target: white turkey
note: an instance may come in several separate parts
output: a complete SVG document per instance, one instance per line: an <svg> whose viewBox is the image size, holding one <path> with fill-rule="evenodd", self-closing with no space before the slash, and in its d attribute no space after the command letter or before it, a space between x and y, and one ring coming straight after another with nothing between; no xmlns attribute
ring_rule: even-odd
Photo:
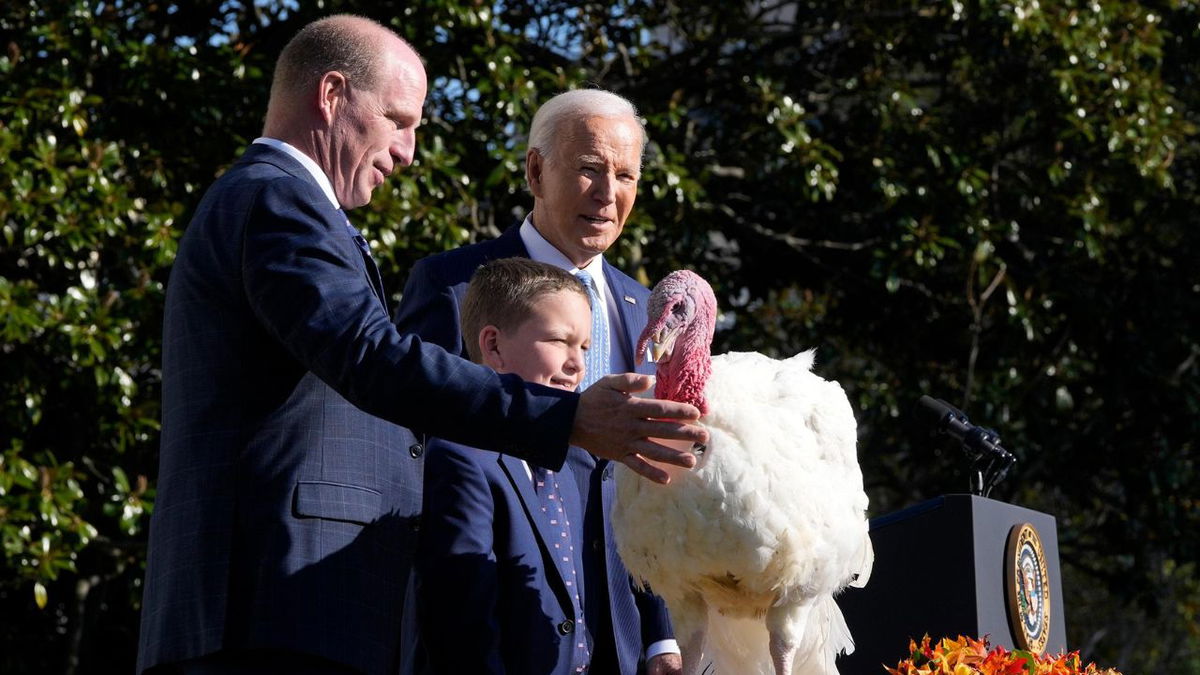
<svg viewBox="0 0 1200 675"><path fill-rule="evenodd" d="M711 661L721 675L834 675L836 654L854 649L848 630L833 596L848 585L865 586L874 560L866 519L867 500L856 453L856 420L841 386L812 374L812 350L781 361L755 353L710 354L716 311L714 292L700 276L685 270L670 274L654 288L648 305L649 321L638 342L639 359L650 342L657 364L655 397L690 403L700 409L711 440L692 471L670 467L671 481L665 486L641 479L623 466L617 466L617 501L612 515L618 550L630 572L664 598L670 610L683 655L685 674L696 673Z"/></svg>

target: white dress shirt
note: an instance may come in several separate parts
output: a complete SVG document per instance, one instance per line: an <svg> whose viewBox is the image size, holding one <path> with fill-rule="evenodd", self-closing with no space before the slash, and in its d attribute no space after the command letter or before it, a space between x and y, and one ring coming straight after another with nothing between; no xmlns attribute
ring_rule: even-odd
<svg viewBox="0 0 1200 675"><path fill-rule="evenodd" d="M309 172L333 205L336 210L341 208L328 177L314 160L293 146L283 141L267 137L259 137L253 141L253 144L262 144L279 150L296 160Z"/></svg>
<svg viewBox="0 0 1200 675"><path fill-rule="evenodd" d="M605 304L610 336L615 337L610 343L609 363L613 373L633 372L635 364L629 362L624 349L617 346L624 341L625 332L618 307L606 281L602 255L596 255L582 267L577 267L561 252L545 239L532 223L531 217L527 216L520 228L519 234L531 259L552 265L573 274L585 269L595 282L596 290Z"/></svg>

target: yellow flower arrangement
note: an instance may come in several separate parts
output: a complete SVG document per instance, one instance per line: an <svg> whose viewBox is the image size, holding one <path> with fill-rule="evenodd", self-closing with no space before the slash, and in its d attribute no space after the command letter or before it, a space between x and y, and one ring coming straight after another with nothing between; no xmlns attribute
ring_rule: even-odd
<svg viewBox="0 0 1200 675"><path fill-rule="evenodd" d="M1057 655L1037 655L1023 650L1009 651L1000 646L989 650L987 641L960 636L955 640L946 638L934 643L927 634L919 645L910 639L910 658L897 664L896 668L885 668L889 675L1122 675L1117 669L1101 669L1092 663L1082 666L1078 651Z"/></svg>

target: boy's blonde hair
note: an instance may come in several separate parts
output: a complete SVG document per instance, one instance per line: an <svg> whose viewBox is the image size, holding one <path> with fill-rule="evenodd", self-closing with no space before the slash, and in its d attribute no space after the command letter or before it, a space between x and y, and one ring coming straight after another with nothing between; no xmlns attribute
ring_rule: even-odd
<svg viewBox="0 0 1200 675"><path fill-rule="evenodd" d="M553 265L518 257L494 260L484 264L475 272L465 294L461 311L461 326L468 353L472 361L482 363L482 357L477 338L484 327L492 325L504 331L514 330L531 315L533 306L545 295L562 291L576 292L591 304L586 288L576 277Z"/></svg>

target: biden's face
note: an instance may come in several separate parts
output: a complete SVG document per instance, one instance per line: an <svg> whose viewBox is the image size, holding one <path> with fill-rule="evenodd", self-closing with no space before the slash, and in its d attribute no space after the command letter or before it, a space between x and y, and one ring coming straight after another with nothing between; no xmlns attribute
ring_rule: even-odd
<svg viewBox="0 0 1200 675"><path fill-rule="evenodd" d="M607 250L618 238L635 202L640 171L643 131L633 117L606 117L594 116L565 121L559 128L556 143L548 158L532 148L527 155L527 178L535 200L532 221L538 232L578 267Z"/></svg>

